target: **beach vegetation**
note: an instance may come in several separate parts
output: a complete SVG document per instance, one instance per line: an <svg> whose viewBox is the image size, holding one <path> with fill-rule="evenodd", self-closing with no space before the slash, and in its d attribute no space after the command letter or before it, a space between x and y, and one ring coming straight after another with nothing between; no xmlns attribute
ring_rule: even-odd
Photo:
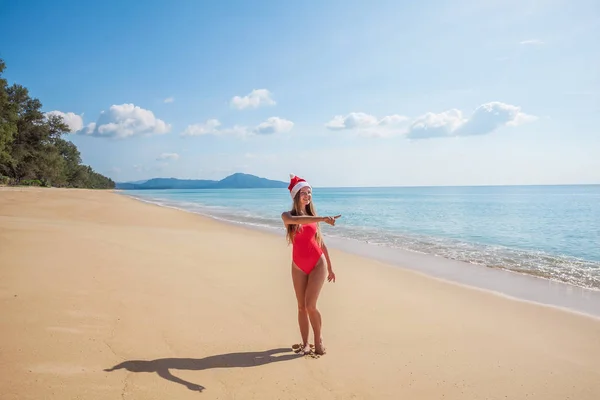
<svg viewBox="0 0 600 400"><path fill-rule="evenodd" d="M42 112L42 103L36 98L31 97L27 88L16 83L9 85L3 74L6 67L4 61L0 59L0 177L0 184L36 186L105 189L115 188L115 181L96 172L90 166L82 164L80 153L75 144L63 138L71 132L61 115L49 114Z"/></svg>

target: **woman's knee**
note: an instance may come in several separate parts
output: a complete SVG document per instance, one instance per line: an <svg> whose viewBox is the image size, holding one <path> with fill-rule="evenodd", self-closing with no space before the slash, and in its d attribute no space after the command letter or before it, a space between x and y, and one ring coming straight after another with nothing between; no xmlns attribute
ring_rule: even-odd
<svg viewBox="0 0 600 400"><path fill-rule="evenodd" d="M301 313L307 313L308 311L308 309L305 304L298 304L298 312Z"/></svg>
<svg viewBox="0 0 600 400"><path fill-rule="evenodd" d="M317 312L317 308L316 303L314 304L310 303L312 304L307 304L305 308L307 313L313 313Z"/></svg>

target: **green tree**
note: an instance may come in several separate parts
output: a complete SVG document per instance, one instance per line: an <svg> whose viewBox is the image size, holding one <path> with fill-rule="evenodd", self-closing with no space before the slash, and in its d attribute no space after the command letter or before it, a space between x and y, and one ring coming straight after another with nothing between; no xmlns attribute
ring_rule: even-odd
<svg viewBox="0 0 600 400"><path fill-rule="evenodd" d="M69 128L61 116L45 114L42 110L42 103L37 99L30 96L27 88L17 84L10 86L4 78L0 80L0 175L6 175L13 179L15 183L38 181L47 186L86 188L115 188L114 181L96 172L89 166L81 165L81 156L76 146L61 137L69 132ZM0 77L5 68L4 62L0 59Z"/></svg>
<svg viewBox="0 0 600 400"><path fill-rule="evenodd" d="M75 184L78 170L80 166L81 160L80 152L74 144L61 138L55 139L54 144L63 163L62 170L63 172L64 186L81 187Z"/></svg>
<svg viewBox="0 0 600 400"><path fill-rule="evenodd" d="M5 64L3 60L0 60L0 175L9 175L13 167L13 160L11 154L12 143L17 132L17 122L18 116L16 111L16 107L10 100L8 93L8 85L7 80L2 77L2 75L5 69Z"/></svg>
<svg viewBox="0 0 600 400"><path fill-rule="evenodd" d="M27 89L20 85L15 84L8 88L9 100L16 106L18 118L17 123L17 133L12 145L12 156L14 160L12 174L16 181L35 179L46 181L56 176L58 172L54 170L60 165L56 159L56 151L53 147L53 139L60 135L61 123L57 118L47 119L41 109L43 104L37 99L31 98ZM62 128L69 129L64 123Z"/></svg>

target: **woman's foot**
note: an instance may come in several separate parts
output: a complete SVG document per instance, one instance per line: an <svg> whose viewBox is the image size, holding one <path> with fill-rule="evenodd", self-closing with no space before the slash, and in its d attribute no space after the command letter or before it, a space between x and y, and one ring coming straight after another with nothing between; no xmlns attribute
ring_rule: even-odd
<svg viewBox="0 0 600 400"><path fill-rule="evenodd" d="M309 344L307 343L303 346L302 350L303 354L310 354L312 350L311 347L313 347Z"/></svg>
<svg viewBox="0 0 600 400"><path fill-rule="evenodd" d="M323 344L323 342L322 340L315 344L315 353L318 355L322 355L326 354L326 350Z"/></svg>

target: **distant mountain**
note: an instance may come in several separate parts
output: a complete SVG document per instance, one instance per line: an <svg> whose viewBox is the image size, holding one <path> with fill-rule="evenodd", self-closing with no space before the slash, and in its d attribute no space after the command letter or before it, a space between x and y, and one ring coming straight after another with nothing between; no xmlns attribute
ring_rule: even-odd
<svg viewBox="0 0 600 400"><path fill-rule="evenodd" d="M212 180L188 180L173 178L155 178L140 182L121 182L116 183L116 189L127 190L148 190L171 189L223 189L246 188L287 188L288 183L259 177L253 175L241 173L236 173L218 181Z"/></svg>
<svg viewBox="0 0 600 400"><path fill-rule="evenodd" d="M217 182L213 188L287 188L289 183L261 178L253 175L240 173L236 173L225 178Z"/></svg>
<svg viewBox="0 0 600 400"><path fill-rule="evenodd" d="M134 183L130 182L120 183L116 183L116 189L131 190L136 190L151 189L155 190L160 189L205 189L213 186L219 181L205 180L185 180L173 178L154 178L142 183Z"/></svg>

